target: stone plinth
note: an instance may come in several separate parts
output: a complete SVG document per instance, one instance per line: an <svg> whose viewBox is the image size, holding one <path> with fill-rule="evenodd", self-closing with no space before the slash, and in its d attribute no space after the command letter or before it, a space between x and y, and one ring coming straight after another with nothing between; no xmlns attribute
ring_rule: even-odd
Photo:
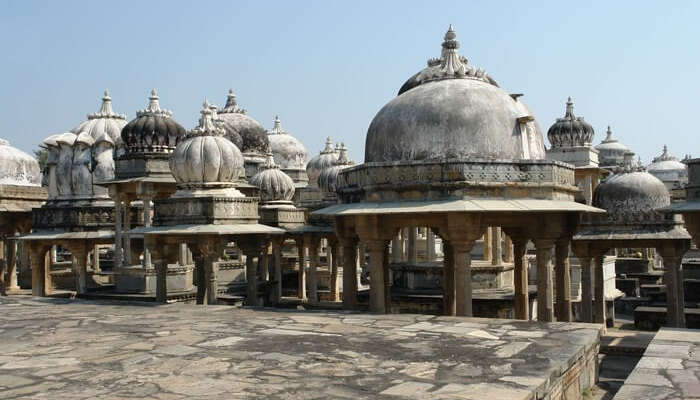
<svg viewBox="0 0 700 400"><path fill-rule="evenodd" d="M576 167L598 167L599 163L598 154L599 156L599 151L590 146L577 146L573 147L560 147L548 149L546 152L546 159L559 161L574 165Z"/></svg>
<svg viewBox="0 0 700 400"><path fill-rule="evenodd" d="M132 267L124 267L118 268L115 272L115 289L117 293L125 293L156 294L156 272L155 268L144 268L140 266L134 266ZM173 265L168 267L167 276L167 287L169 292L184 292L193 290L193 274L194 266L177 266Z"/></svg>
<svg viewBox="0 0 700 400"><path fill-rule="evenodd" d="M524 321L408 315L371 315L355 313L254 310L211 305L205 309L189 304L174 304L151 307L78 300L17 298L0 298L0 310L6 329L0 333L0 343L14 355L0 359L0 374L6 383L2 394L6 397L29 397L47 392L56 398L114 397L147 398L153 394L194 399L223 398L270 399L292 393L298 398L515 399L529 398L579 400L595 381L601 326L575 323L532 323ZM41 346L49 341L60 344L62 352L40 352ZM308 368L311 355L315 357L311 376ZM31 328L26 323L28 314L34 317ZM51 380L38 378L52 374Z"/></svg>

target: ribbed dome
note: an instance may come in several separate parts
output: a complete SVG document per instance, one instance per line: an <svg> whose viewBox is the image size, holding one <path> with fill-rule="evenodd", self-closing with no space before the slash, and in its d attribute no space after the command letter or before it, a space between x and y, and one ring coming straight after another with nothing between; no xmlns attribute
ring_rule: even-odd
<svg viewBox="0 0 700 400"><path fill-rule="evenodd" d="M338 158L338 152L334 149L330 138L328 137L325 143L325 148L317 155L310 160L307 164L306 169L310 185L317 185L319 176L322 170L331 167Z"/></svg>
<svg viewBox="0 0 700 400"><path fill-rule="evenodd" d="M217 117L222 121L225 132L225 136L235 144L240 143L239 149L244 153L266 154L269 147L269 141L265 129L259 122L247 115L245 110L237 106L236 95L229 89L226 105L223 109L219 110Z"/></svg>
<svg viewBox="0 0 700 400"><path fill-rule="evenodd" d="M677 160L677 158L672 156L668 153L668 148L664 144L662 153L659 157L655 157L652 162L646 169L651 173L658 171L676 171L680 173L687 172L687 165Z"/></svg>
<svg viewBox="0 0 700 400"><path fill-rule="evenodd" d="M0 139L0 184L6 185L39 186L41 182L41 173L39 165L36 159L28 154L16 148L11 146L8 140Z"/></svg>
<svg viewBox="0 0 700 400"><path fill-rule="evenodd" d="M366 138L365 162L377 162L423 160L442 160L450 158L473 159L545 159L545 152L543 138L534 119L518 99L500 88L480 70L475 70L456 52L459 45L451 26L446 35L440 59L428 61L430 66L415 79L416 85L409 90L405 90L381 109L370 124Z"/></svg>
<svg viewBox="0 0 700 400"><path fill-rule="evenodd" d="M637 167L633 167L630 158L624 168L601 183L595 189L593 201L593 206L607 210L606 220L618 224L632 224L662 222L665 216L655 210L670 205L670 195L663 182L651 174Z"/></svg>
<svg viewBox="0 0 700 400"><path fill-rule="evenodd" d="M223 137L224 131L214 123L209 103L205 101L199 122L199 126L190 131L186 139L179 144L171 155L169 163L171 171L177 183L182 184L213 183L227 183L239 180L243 166L243 158L238 148L230 141Z"/></svg>
<svg viewBox="0 0 700 400"><path fill-rule="evenodd" d="M267 132L270 146L276 164L283 169L294 169L305 170L308 156L307 150L301 142L286 131L281 126L281 120L276 115L273 128Z"/></svg>
<svg viewBox="0 0 700 400"><path fill-rule="evenodd" d="M322 191L330 193L335 193L338 186L339 173L344 169L355 164L355 163L347 158L347 149L344 144L340 145L338 159L334 161L332 166L326 168L321 171L318 180L318 186Z"/></svg>
<svg viewBox="0 0 700 400"><path fill-rule="evenodd" d="M574 104L569 96L566 106L565 116L562 118L557 118L556 122L549 128L547 135L550 142L553 148L588 146L592 144L594 133L594 128L581 117L576 117L573 112Z"/></svg>
<svg viewBox="0 0 700 400"><path fill-rule="evenodd" d="M606 131L606 137L600 144L594 147L599 151L599 159L601 167L612 166L619 166L623 164L624 154L630 150L629 148L612 137L612 131L609 125Z"/></svg>
<svg viewBox="0 0 700 400"><path fill-rule="evenodd" d="M106 135L110 138L112 143L118 148L121 144L121 132L123 128L127 123L125 115L115 113L112 108L112 100L107 90L105 90L100 111L87 115L87 120L83 122L70 131L76 134L84 132L90 135L93 139L97 140Z"/></svg>
<svg viewBox="0 0 700 400"><path fill-rule="evenodd" d="M169 153L173 151L178 144L184 137L186 133L185 129L179 124L173 120L171 111L160 108L158 96L155 89L153 89L149 98L149 104L147 108L136 112L137 117L124 126L121 132L121 137L127 153Z"/></svg>
<svg viewBox="0 0 700 400"><path fill-rule="evenodd" d="M288 201L293 198L295 191L295 186L293 180L275 164L273 153L268 153L265 162L257 173L251 177L249 183L259 188L261 199L266 202L283 200Z"/></svg>

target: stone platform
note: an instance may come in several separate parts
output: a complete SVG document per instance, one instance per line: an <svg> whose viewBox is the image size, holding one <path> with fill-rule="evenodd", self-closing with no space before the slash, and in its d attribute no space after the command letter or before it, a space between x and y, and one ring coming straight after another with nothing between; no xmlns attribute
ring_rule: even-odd
<svg viewBox="0 0 700 400"><path fill-rule="evenodd" d="M581 399L595 377L601 327L589 324L545 323L506 320L408 315L372 315L355 313L290 311L179 304L159 305L25 297L0 297L0 398L65 399L84 398L97 399L139 398L144 399L333 399L337 398L368 399Z"/></svg>
<svg viewBox="0 0 700 400"><path fill-rule="evenodd" d="M700 331L675 328L662 328L655 336L632 373L627 379L614 398L614 400L650 400L673 399L679 400L700 398Z"/></svg>

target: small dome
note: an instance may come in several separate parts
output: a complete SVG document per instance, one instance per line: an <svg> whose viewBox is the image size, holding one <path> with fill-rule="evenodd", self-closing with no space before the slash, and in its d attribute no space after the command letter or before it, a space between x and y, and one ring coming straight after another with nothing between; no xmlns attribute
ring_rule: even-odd
<svg viewBox="0 0 700 400"><path fill-rule="evenodd" d="M667 146L664 144L662 153L659 157L655 157L652 162L646 169L651 173L658 171L676 171L680 173L687 171L687 165L679 161L676 157L669 155Z"/></svg>
<svg viewBox="0 0 700 400"><path fill-rule="evenodd" d="M344 144L340 145L338 159L334 162L332 166L324 169L321 172L318 179L318 187L325 192L331 193L335 193L338 186L339 173L344 169L355 164L355 163L347 158L347 149Z"/></svg>
<svg viewBox="0 0 700 400"><path fill-rule="evenodd" d="M171 171L177 183L181 184L202 183L225 183L239 180L243 166L243 158L238 148L230 141L223 137L225 131L214 123L209 103L205 101L199 122L199 126L190 131L186 139L179 143L171 155L169 163Z"/></svg>
<svg viewBox="0 0 700 400"><path fill-rule="evenodd" d="M365 148L365 162L379 162L425 160L442 160L450 158L505 159L545 159L545 153L543 137L533 117L520 101L500 88L481 70L477 70L467 64L465 59L456 52L459 47L454 30L450 27L442 44L442 53L439 60L429 60L429 67L418 75L412 88L403 90L377 113L368 129Z"/></svg>
<svg viewBox="0 0 700 400"><path fill-rule="evenodd" d="M593 206L607 210L606 220L619 224L632 223L630 224L661 222L665 219L664 215L654 210L670 205L670 194L663 182L651 174L638 167L633 166L633 153L629 152L626 154L625 167L605 180L596 187L593 200Z"/></svg>
<svg viewBox="0 0 700 400"><path fill-rule="evenodd" d="M153 89L149 98L149 104L147 108L136 112L137 117L124 126L121 132L121 138L123 142L127 153L169 153L173 151L178 144L184 137L186 132L184 128L172 119L172 111L161 109L159 103L159 98L155 89Z"/></svg>
<svg viewBox="0 0 700 400"><path fill-rule="evenodd" d="M322 170L331 167L338 158L338 151L335 150L329 137L326 140L325 147L319 154L314 157L307 163L306 170L310 185L317 185L319 176Z"/></svg>
<svg viewBox="0 0 700 400"><path fill-rule="evenodd" d="M612 137L612 132L610 126L607 126L606 137L600 144L594 147L599 151L599 164L601 167L616 166L621 166L624 158L624 154L630 150L629 148Z"/></svg>
<svg viewBox="0 0 700 400"><path fill-rule="evenodd" d="M249 183L259 188L261 199L266 202L283 200L288 201L293 198L295 191L295 186L293 180L275 164L273 153L268 153L265 162L257 173L251 177Z"/></svg>
<svg viewBox="0 0 700 400"><path fill-rule="evenodd" d="M41 182L41 173L39 165L36 159L28 154L16 148L11 146L8 140L0 139L0 184L5 185L34 186L39 186Z"/></svg>
<svg viewBox="0 0 700 400"><path fill-rule="evenodd" d="M235 144L240 143L239 149L244 153L266 154L269 147L269 141L265 129L259 122L247 115L245 110L237 106L236 95L229 89L226 105L223 109L219 110L217 117L222 121L225 132L225 136Z"/></svg>
<svg viewBox="0 0 700 400"><path fill-rule="evenodd" d="M100 111L87 115L87 120L83 122L71 130L72 133L78 134L82 132L86 132L96 141L104 136L108 136L113 144L118 147L121 145L121 132L123 128L127 123L125 115L115 113L112 108L112 100L107 90L105 90Z"/></svg>
<svg viewBox="0 0 700 400"><path fill-rule="evenodd" d="M562 118L557 118L556 122L549 128L547 135L553 149L554 148L588 146L592 144L594 133L594 128L581 117L576 117L573 112L574 106L571 97L569 97L566 106L565 116Z"/></svg>
<svg viewBox="0 0 700 400"><path fill-rule="evenodd" d="M271 151L274 157L275 162L281 169L292 169L305 170L308 156L307 150L301 142L286 131L281 127L281 123L279 116L275 116L274 126L271 130L267 132Z"/></svg>

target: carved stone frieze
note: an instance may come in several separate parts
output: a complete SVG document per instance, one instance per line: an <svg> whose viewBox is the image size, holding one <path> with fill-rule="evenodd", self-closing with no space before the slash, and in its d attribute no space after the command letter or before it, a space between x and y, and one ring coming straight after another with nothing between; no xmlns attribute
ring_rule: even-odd
<svg viewBox="0 0 700 400"><path fill-rule="evenodd" d="M246 223L258 220L258 199L245 197L215 197L191 197L160 199L155 201L154 225L166 226L171 225L194 224Z"/></svg>

